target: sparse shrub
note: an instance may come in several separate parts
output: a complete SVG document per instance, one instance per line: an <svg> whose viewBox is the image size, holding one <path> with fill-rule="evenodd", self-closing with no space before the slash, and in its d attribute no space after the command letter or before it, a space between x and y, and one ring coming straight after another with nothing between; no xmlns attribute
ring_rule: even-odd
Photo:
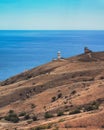
<svg viewBox="0 0 104 130"><path fill-rule="evenodd" d="M84 125L79 125L80 128L86 128L86 126Z"/></svg>
<svg viewBox="0 0 104 130"><path fill-rule="evenodd" d="M0 120L4 118L2 117L0 117Z"/></svg>
<svg viewBox="0 0 104 130"><path fill-rule="evenodd" d="M65 128L72 128L72 126L68 124L65 124Z"/></svg>
<svg viewBox="0 0 104 130"><path fill-rule="evenodd" d="M32 120L28 120L27 123L30 124L32 123Z"/></svg>
<svg viewBox="0 0 104 130"><path fill-rule="evenodd" d="M104 76L101 76L100 79L103 80L104 78Z"/></svg>
<svg viewBox="0 0 104 130"><path fill-rule="evenodd" d="M52 127L53 123L49 123L47 126L47 129L50 129Z"/></svg>
<svg viewBox="0 0 104 130"><path fill-rule="evenodd" d="M87 105L84 107L84 111L90 111L94 110L99 109L99 103L95 101L93 102L92 103Z"/></svg>
<svg viewBox="0 0 104 130"><path fill-rule="evenodd" d="M18 95L22 97L24 95L21 93Z"/></svg>
<svg viewBox="0 0 104 130"><path fill-rule="evenodd" d="M26 112L22 112L18 115L21 117L21 116L25 116L26 114Z"/></svg>
<svg viewBox="0 0 104 130"><path fill-rule="evenodd" d="M46 112L44 116L46 118L52 118L53 116L53 115L47 112Z"/></svg>
<svg viewBox="0 0 104 130"><path fill-rule="evenodd" d="M36 121L37 120L37 116L35 115L32 117L33 121Z"/></svg>
<svg viewBox="0 0 104 130"><path fill-rule="evenodd" d="M37 106L35 104L31 104L31 109L35 108Z"/></svg>
<svg viewBox="0 0 104 130"><path fill-rule="evenodd" d="M25 121L26 120L30 119L30 118L29 114L28 114L24 116Z"/></svg>
<svg viewBox="0 0 104 130"><path fill-rule="evenodd" d="M66 120L64 119L60 119L59 122L64 122Z"/></svg>
<svg viewBox="0 0 104 130"><path fill-rule="evenodd" d="M76 94L76 90L74 90L71 92L71 96L72 95Z"/></svg>
<svg viewBox="0 0 104 130"><path fill-rule="evenodd" d="M47 107L45 106L43 107L45 111L47 111Z"/></svg>
<svg viewBox="0 0 104 130"><path fill-rule="evenodd" d="M67 101L64 101L64 104L67 104Z"/></svg>
<svg viewBox="0 0 104 130"><path fill-rule="evenodd" d="M100 104L99 105L98 101L95 101L91 103L94 107L95 105L97 109L98 108Z"/></svg>
<svg viewBox="0 0 104 130"><path fill-rule="evenodd" d="M35 82L33 82L32 85L35 85Z"/></svg>
<svg viewBox="0 0 104 130"><path fill-rule="evenodd" d="M38 126L33 130L41 130L43 129L39 126Z"/></svg>
<svg viewBox="0 0 104 130"><path fill-rule="evenodd" d="M91 111L97 109L96 106L90 105L86 105L88 106L85 106L84 110L87 111Z"/></svg>
<svg viewBox="0 0 104 130"><path fill-rule="evenodd" d="M104 125L102 125L101 128L104 128Z"/></svg>
<svg viewBox="0 0 104 130"><path fill-rule="evenodd" d="M9 110L8 114L9 113L14 113L14 110Z"/></svg>
<svg viewBox="0 0 104 130"><path fill-rule="evenodd" d="M51 102L52 102L56 101L56 97L54 97L56 96L52 97Z"/></svg>
<svg viewBox="0 0 104 130"><path fill-rule="evenodd" d="M76 114L80 113L80 109L79 108L75 108L73 111L69 112L69 115Z"/></svg>
<svg viewBox="0 0 104 130"><path fill-rule="evenodd" d="M13 113L15 112L10 110L8 114L4 117L5 120L10 121L14 123L20 122L19 121L19 119L16 113Z"/></svg>
<svg viewBox="0 0 104 130"><path fill-rule="evenodd" d="M50 129L51 128L51 124L49 124L47 125L39 126L35 127L36 128L31 130L41 130Z"/></svg>
<svg viewBox="0 0 104 130"><path fill-rule="evenodd" d="M58 111L57 116L61 116L64 115L63 111Z"/></svg>
<svg viewBox="0 0 104 130"><path fill-rule="evenodd" d="M59 93L57 96L57 98L61 98L62 97L62 93Z"/></svg>
<svg viewBox="0 0 104 130"><path fill-rule="evenodd" d="M67 97L69 96L65 96L65 99L69 98Z"/></svg>
<svg viewBox="0 0 104 130"><path fill-rule="evenodd" d="M24 79L27 80L31 78L33 76L29 75Z"/></svg>
<svg viewBox="0 0 104 130"><path fill-rule="evenodd" d="M56 91L59 92L61 92L61 90Z"/></svg>

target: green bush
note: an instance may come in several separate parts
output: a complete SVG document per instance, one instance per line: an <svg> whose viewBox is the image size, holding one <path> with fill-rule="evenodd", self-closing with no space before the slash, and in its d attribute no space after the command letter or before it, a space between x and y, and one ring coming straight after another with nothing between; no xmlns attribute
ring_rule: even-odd
<svg viewBox="0 0 104 130"><path fill-rule="evenodd" d="M46 118L52 118L53 116L53 115L47 112L46 112L44 116Z"/></svg>
<svg viewBox="0 0 104 130"><path fill-rule="evenodd" d="M57 116L61 116L65 114L61 111L58 111Z"/></svg>
<svg viewBox="0 0 104 130"><path fill-rule="evenodd" d="M61 98L62 97L62 93L59 93L57 96L57 98Z"/></svg>
<svg viewBox="0 0 104 130"><path fill-rule="evenodd" d="M80 109L78 108L74 109L73 111L69 112L69 115L76 114L80 113Z"/></svg>
<svg viewBox="0 0 104 130"><path fill-rule="evenodd" d="M26 112L22 112L18 115L21 117L21 116L25 116L26 114Z"/></svg>
<svg viewBox="0 0 104 130"><path fill-rule="evenodd" d="M76 94L76 90L74 90L70 93L73 95Z"/></svg>
<svg viewBox="0 0 104 130"><path fill-rule="evenodd" d="M9 113L14 113L14 110L9 110L8 114Z"/></svg>
<svg viewBox="0 0 104 130"><path fill-rule="evenodd" d="M35 108L37 106L35 104L31 104L31 109Z"/></svg>
<svg viewBox="0 0 104 130"><path fill-rule="evenodd" d="M40 130L45 129L43 126L38 126L33 130Z"/></svg>
<svg viewBox="0 0 104 130"><path fill-rule="evenodd" d="M90 111L99 109L99 103L95 101L93 102L92 103L87 105L84 107L84 111Z"/></svg>
<svg viewBox="0 0 104 130"><path fill-rule="evenodd" d="M29 114L28 114L24 116L25 121L26 120L30 119L30 118Z"/></svg>
<svg viewBox="0 0 104 130"><path fill-rule="evenodd" d="M98 109L98 106L91 105L87 105L84 109L86 111L90 111Z"/></svg>
<svg viewBox="0 0 104 130"><path fill-rule="evenodd" d="M56 97L54 97L56 96L52 97L51 102L52 102L56 101Z"/></svg>
<svg viewBox="0 0 104 130"><path fill-rule="evenodd" d="M37 119L37 117L35 115L32 117L33 121L36 121Z"/></svg>
<svg viewBox="0 0 104 130"><path fill-rule="evenodd" d="M8 115L7 115L3 118L8 121L10 121L14 123L15 123L19 122L19 118L18 118L17 114L16 114L12 111L13 112L9 112Z"/></svg>
<svg viewBox="0 0 104 130"><path fill-rule="evenodd" d="M51 127L51 125L45 125L47 126L43 125L45 126L39 126L35 127L35 129L33 130L44 130L52 128Z"/></svg>
<svg viewBox="0 0 104 130"><path fill-rule="evenodd" d="M41 126L40 128L39 126L34 129L35 130L41 130Z"/></svg>

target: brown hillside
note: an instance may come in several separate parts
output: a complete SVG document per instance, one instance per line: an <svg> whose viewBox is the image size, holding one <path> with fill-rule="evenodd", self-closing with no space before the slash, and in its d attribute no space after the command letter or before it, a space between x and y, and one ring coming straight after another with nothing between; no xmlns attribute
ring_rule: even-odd
<svg viewBox="0 0 104 130"><path fill-rule="evenodd" d="M104 52L90 52L92 53L83 54L70 58L57 60L27 71L15 76L8 79L0 83L1 84L0 89L0 130L16 130L14 129L21 130L35 130L37 126L38 128L42 129L44 126L44 129L57 130L100 130L104 129ZM16 113L19 118L19 123L14 123L10 121L5 120L4 118L11 109ZM34 114L37 118L37 121L33 121ZM45 113L48 113L48 119L44 117ZM26 114L20 116L20 114L25 112ZM29 118L25 117L29 114Z"/></svg>

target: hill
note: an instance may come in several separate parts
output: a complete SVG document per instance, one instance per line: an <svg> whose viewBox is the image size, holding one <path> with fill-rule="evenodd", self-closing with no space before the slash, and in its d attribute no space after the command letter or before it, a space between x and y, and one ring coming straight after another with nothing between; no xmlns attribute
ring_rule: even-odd
<svg viewBox="0 0 104 130"><path fill-rule="evenodd" d="M10 78L0 83L0 129L3 130L38 130L42 129L59 130L100 130L104 129L104 52L89 52L91 53L86 53L76 56L64 59L55 60L51 62L41 66L32 69Z"/></svg>

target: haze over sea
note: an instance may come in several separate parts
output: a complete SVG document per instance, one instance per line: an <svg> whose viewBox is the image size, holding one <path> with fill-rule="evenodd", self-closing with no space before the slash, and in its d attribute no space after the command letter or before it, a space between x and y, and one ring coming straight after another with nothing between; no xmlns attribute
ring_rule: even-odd
<svg viewBox="0 0 104 130"><path fill-rule="evenodd" d="M0 31L0 81L4 80L19 73L32 68L43 64L48 62L57 57L57 51L61 51L62 55L62 57L68 57L73 56L78 54L83 53L83 48L86 46L92 50L95 51L104 51L104 31L74 31L47 31L8 31L4 30L6 31Z"/></svg>

